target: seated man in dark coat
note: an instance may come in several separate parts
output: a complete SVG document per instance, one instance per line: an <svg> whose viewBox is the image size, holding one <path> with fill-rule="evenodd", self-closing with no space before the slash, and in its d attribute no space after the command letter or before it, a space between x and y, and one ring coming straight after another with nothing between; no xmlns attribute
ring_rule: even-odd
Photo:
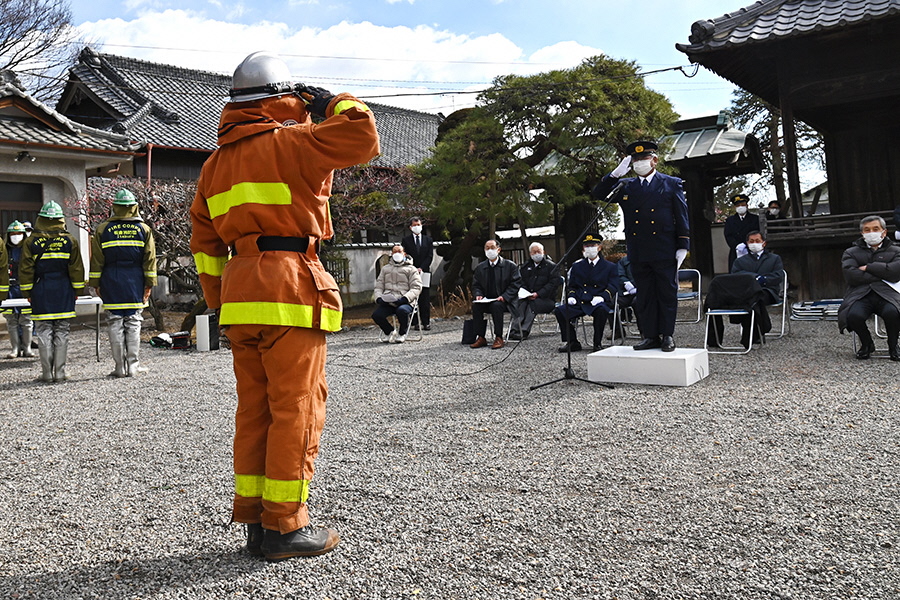
<svg viewBox="0 0 900 600"><path fill-rule="evenodd" d="M489 311L493 318L494 340L491 349L498 349L504 347L503 332L503 312L508 311L514 313L515 308L513 304L517 297L521 281L518 267L515 263L500 256L501 247L496 240L488 240L484 247L486 259L477 265L473 274L472 292L475 299L472 306L473 321L475 325L476 341L469 347L480 348L488 345L485 338L486 328L485 313Z"/></svg>
<svg viewBox="0 0 900 600"><path fill-rule="evenodd" d="M725 220L723 232L729 249L728 262L729 272L738 255L744 253L746 237L750 231L757 231L761 228L758 216L748 211L749 196L742 194L737 194L732 197L732 203L736 212Z"/></svg>
<svg viewBox="0 0 900 600"><path fill-rule="evenodd" d="M566 303L558 306L554 311L559 324L563 345L559 348L559 352L579 351L583 348L578 341L573 323L579 316L593 315L593 347L595 351L601 349L603 332L610 314L614 309L614 299L619 290L619 282L616 265L608 261L600 255L600 243L603 239L598 236L589 234L583 240L584 258L575 262L569 272L568 278Z"/></svg>
<svg viewBox="0 0 900 600"><path fill-rule="evenodd" d="M843 275L848 286L838 313L839 330L849 329L859 337L860 343L857 353L858 359L868 359L876 348L865 321L873 314L878 314L884 321L887 332L890 360L900 361L898 342L900 335L900 292L896 284L900 281L900 246L887 237L886 223L883 218L874 215L863 218L860 225L862 237L843 253L842 260Z"/></svg>
<svg viewBox="0 0 900 600"><path fill-rule="evenodd" d="M749 273L755 275L764 292L762 299L762 304L767 305L776 304L782 299L784 279L783 264L782 259L777 255L765 249L766 242L761 232L757 231L751 231L745 240L749 253L737 258L731 268L731 273ZM748 349L750 342L750 316L738 319L742 326L742 344ZM770 328L764 328L765 332L769 330Z"/></svg>
<svg viewBox="0 0 900 600"><path fill-rule="evenodd" d="M521 287L519 291L518 312L521 317L520 332L513 330L509 337L513 339L528 339L536 314L543 314L552 312L556 304L557 291L561 284L561 275L558 271L557 264L547 258L545 254L543 245L538 242L534 242L529 246L530 260L519 266L521 278Z"/></svg>

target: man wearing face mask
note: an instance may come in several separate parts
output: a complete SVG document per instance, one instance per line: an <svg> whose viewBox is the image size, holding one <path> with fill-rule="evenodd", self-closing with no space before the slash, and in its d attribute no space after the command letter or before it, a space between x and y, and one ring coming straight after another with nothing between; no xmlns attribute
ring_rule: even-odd
<svg viewBox="0 0 900 600"><path fill-rule="evenodd" d="M28 357L34 356L31 346L33 327L31 316L32 312L30 307L3 309L3 315L6 320L11 346L11 350L6 358L15 358L19 356ZM4 269L2 276L7 279L6 284L7 299L23 298L18 281L18 273L26 232L23 224L15 220L8 227L7 237L4 248L7 258L8 270Z"/></svg>
<svg viewBox="0 0 900 600"><path fill-rule="evenodd" d="M371 317L381 330L380 341L387 343L391 342L404 343L410 326L409 320L413 309L412 304L419 298L422 288L421 275L400 244L393 246L390 260L382 268L376 280L374 295L377 306ZM396 314L400 329L396 332L389 321L390 316Z"/></svg>
<svg viewBox="0 0 900 600"><path fill-rule="evenodd" d="M417 269L420 274L424 273L429 275L421 277L425 279L430 279L431 265L434 257L433 242L431 237L423 233L423 222L421 217L415 216L410 219L409 223L410 235L405 236L401 242L404 252L412 259L412 263ZM430 281L428 286L423 285L419 300L418 322L412 325L417 329L430 330Z"/></svg>
<svg viewBox="0 0 900 600"><path fill-rule="evenodd" d="M548 313L552 312L555 306L557 290L561 283L560 275L557 271L557 265L546 257L543 245L538 242L533 242L529 247L530 259L518 267L523 281L519 292L518 311L521 316L520 331L513 330L510 335L511 339L528 339L536 314Z"/></svg>
<svg viewBox="0 0 900 600"><path fill-rule="evenodd" d="M688 212L681 179L660 173L656 169L658 162L658 145L650 140L629 144L625 157L612 173L604 177L595 187L592 194L595 199L603 200L623 181L625 186L610 201L619 203L623 213L627 248L634 276L634 284L640 291L635 300L634 307L643 339L633 349L644 350L659 348L667 352L675 350L674 331L677 314L677 271L686 256L690 246L690 232ZM638 177L621 180L632 168Z"/></svg>
<svg viewBox="0 0 900 600"><path fill-rule="evenodd" d="M774 304L781 300L784 282L783 263L781 257L771 252L766 249L766 242L761 232L753 231L748 234L746 241L748 253L736 259L731 269L731 274L746 273L754 275L764 291L762 303L757 314L756 321L759 325L758 329L763 334L771 330L771 323L764 306ZM733 318L742 325L742 343L747 349L751 341L750 323L752 317L748 316ZM713 340L721 338L709 336Z"/></svg>
<svg viewBox="0 0 900 600"><path fill-rule="evenodd" d="M514 305L521 283L519 268L515 263L500 256L501 248L497 240L488 240L484 247L486 259L477 265L473 274L472 292L475 299L472 306L473 321L475 326L476 340L470 347L479 348L487 346L485 314L489 312L493 317L494 339L491 349L499 349L505 346L503 338L503 313L508 310L516 318Z"/></svg>
<svg viewBox="0 0 900 600"><path fill-rule="evenodd" d="M729 272L737 256L747 253L745 241L748 234L752 231L760 231L759 217L749 212L748 206L749 196L742 194L733 195L731 200L735 210L735 214L730 216L725 220L724 229L724 234L729 250L728 264Z"/></svg>
<svg viewBox="0 0 900 600"><path fill-rule="evenodd" d="M900 292L891 285L900 282L900 245L894 243L887 235L886 224L883 218L874 215L863 218L860 225L861 238L843 253L842 260L843 275L848 286L838 313L838 323L841 334L846 328L858 336L860 344L856 355L858 359L868 359L875 349L874 342L866 324L867 319L875 313L884 320L887 333L890 360L900 361L898 342L900 335Z"/></svg>
<svg viewBox="0 0 900 600"><path fill-rule="evenodd" d="M600 253L601 236L589 234L583 240L583 258L573 264L568 274L566 303L556 307L554 313L559 324L563 345L559 348L559 352L580 351L582 347L578 340L573 322L579 317L584 315L593 316L593 351L602 349L602 337L605 326L613 309L614 299L619 289L617 266L603 258Z"/></svg>

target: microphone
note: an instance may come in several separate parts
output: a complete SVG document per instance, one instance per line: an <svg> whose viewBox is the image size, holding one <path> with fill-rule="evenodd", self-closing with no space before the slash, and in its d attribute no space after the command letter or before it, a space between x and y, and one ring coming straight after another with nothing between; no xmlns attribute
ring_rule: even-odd
<svg viewBox="0 0 900 600"><path fill-rule="evenodd" d="M604 200L608 202L626 185L627 181L625 180L621 180L606 197Z"/></svg>

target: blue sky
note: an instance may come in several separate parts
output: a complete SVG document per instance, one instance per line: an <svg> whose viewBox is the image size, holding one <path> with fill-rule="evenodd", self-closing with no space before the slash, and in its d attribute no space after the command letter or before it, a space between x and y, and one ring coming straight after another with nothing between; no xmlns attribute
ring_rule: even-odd
<svg viewBox="0 0 900 600"><path fill-rule="evenodd" d="M398 106L448 113L474 103L475 95L392 96L397 93L410 94L479 90L489 85L495 76L511 73L526 74L575 66L585 57L601 53L616 58L636 61L646 71L688 65L687 57L675 49L675 43L686 43L693 21L714 18L753 4L752 0L646 0L639 2L597 0L283 0L246 2L227 0L72 0L73 19L80 30L104 52L228 74L247 53L265 48L282 54L298 80ZM647 77L648 86L668 96L683 118L714 114L729 104L733 85L702 68L696 77L689 79L676 70Z"/></svg>

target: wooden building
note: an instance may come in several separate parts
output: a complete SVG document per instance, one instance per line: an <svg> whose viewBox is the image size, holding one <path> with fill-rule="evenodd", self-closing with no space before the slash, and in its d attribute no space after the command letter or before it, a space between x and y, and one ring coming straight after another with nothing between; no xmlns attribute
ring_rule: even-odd
<svg viewBox="0 0 900 600"><path fill-rule="evenodd" d="M840 253L858 237L859 217L872 213L887 216L900 201L900 115L900 72L895 61L900 52L900 0L760 0L752 5L714 19L694 22L688 44L675 44L688 58L780 108L783 116L791 219L770 223L770 244L777 247L802 300L842 296L845 285L840 271ZM794 119L807 123L824 136L831 216L804 218L800 205L801 198Z"/></svg>

